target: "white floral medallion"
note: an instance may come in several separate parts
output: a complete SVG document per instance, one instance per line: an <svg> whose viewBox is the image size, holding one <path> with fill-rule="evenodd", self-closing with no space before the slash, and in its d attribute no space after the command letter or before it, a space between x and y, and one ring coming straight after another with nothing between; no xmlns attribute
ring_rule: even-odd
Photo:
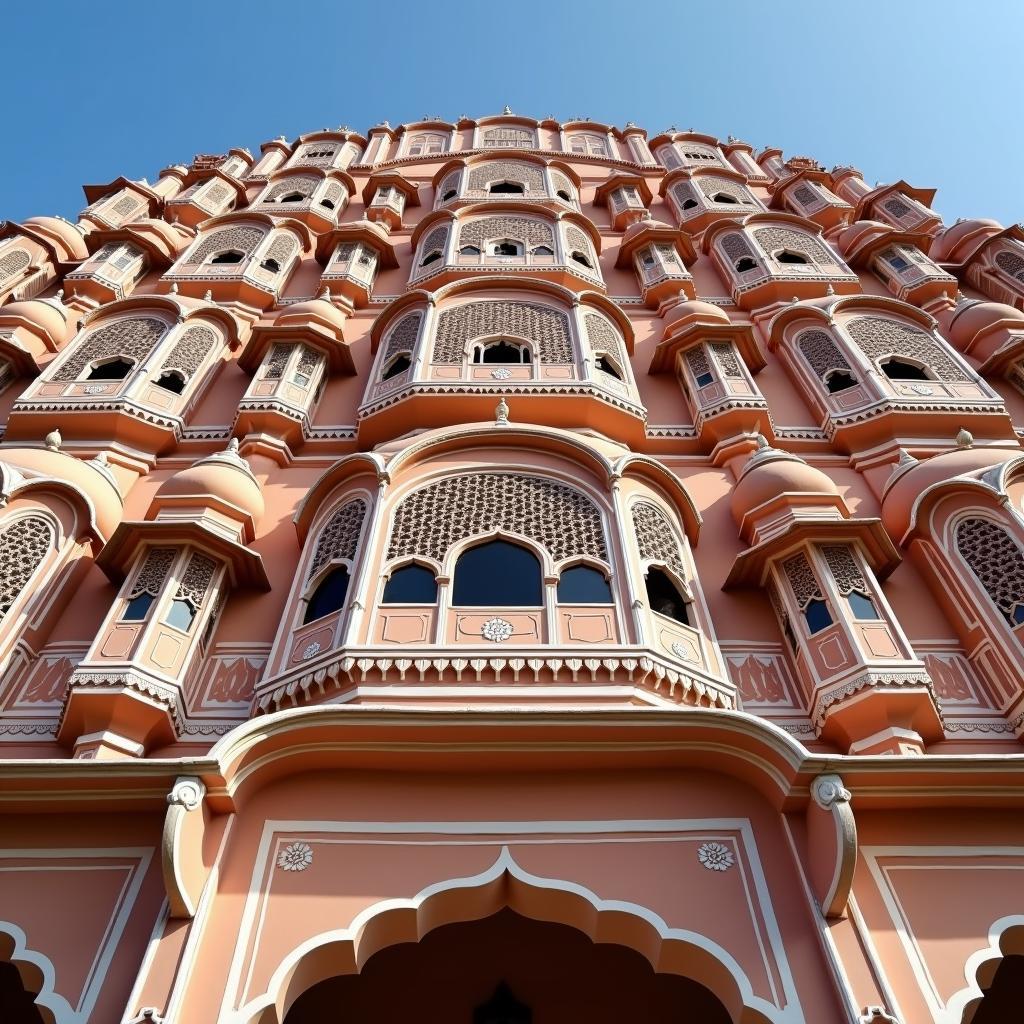
<svg viewBox="0 0 1024 1024"><path fill-rule="evenodd" d="M508 639L513 633L513 625L506 620L495 617L484 622L481 628L481 634L484 638L493 642L502 642Z"/></svg>
<svg viewBox="0 0 1024 1024"><path fill-rule="evenodd" d="M506 380L512 376L512 372L507 368L502 367L494 370L491 373L492 378L503 380Z"/></svg>
<svg viewBox="0 0 1024 1024"><path fill-rule="evenodd" d="M698 853L698 857L703 866L709 870L723 872L729 870L736 862L733 854L724 844L713 842L701 844Z"/></svg>
<svg viewBox="0 0 1024 1024"><path fill-rule="evenodd" d="M313 854L311 846L304 842L295 842L282 849L277 858L277 865L281 870L297 872L306 870L312 864Z"/></svg>
<svg viewBox="0 0 1024 1024"><path fill-rule="evenodd" d="M321 646L319 642L314 641L305 647L302 653L302 660L308 660L316 655L321 650Z"/></svg>

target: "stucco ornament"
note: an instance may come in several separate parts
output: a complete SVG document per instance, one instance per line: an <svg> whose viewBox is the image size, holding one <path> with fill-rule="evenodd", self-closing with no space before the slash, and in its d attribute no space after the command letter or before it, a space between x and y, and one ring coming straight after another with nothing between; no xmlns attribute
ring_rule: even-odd
<svg viewBox="0 0 1024 1024"><path fill-rule="evenodd" d="M313 852L309 844L302 842L295 842L282 849L277 858L277 865L281 870L296 872L304 871L312 864Z"/></svg>
<svg viewBox="0 0 1024 1024"><path fill-rule="evenodd" d="M714 842L702 844L698 851L698 858L705 868L712 871L724 872L730 869L735 863L734 855L725 845Z"/></svg>
<svg viewBox="0 0 1024 1024"><path fill-rule="evenodd" d="M494 642L502 642L508 639L513 634L513 625L506 620L496 617L486 621L481 628L481 634L484 638Z"/></svg>
<svg viewBox="0 0 1024 1024"><path fill-rule="evenodd" d="M314 641L305 647L302 653L302 660L308 660L315 656L321 649L321 643Z"/></svg>
<svg viewBox="0 0 1024 1024"><path fill-rule="evenodd" d="M200 805L205 795L205 787L199 779L192 777L182 777L177 780L167 798L167 803L173 805L179 805L190 811L197 809Z"/></svg>
<svg viewBox="0 0 1024 1024"><path fill-rule="evenodd" d="M496 379L505 380L511 377L512 373L508 368L502 367L492 371L491 376Z"/></svg>
<svg viewBox="0 0 1024 1024"><path fill-rule="evenodd" d="M842 778L835 774L824 774L815 778L811 786L812 797L821 807L826 808L837 802L848 802L852 795L850 791L844 787Z"/></svg>

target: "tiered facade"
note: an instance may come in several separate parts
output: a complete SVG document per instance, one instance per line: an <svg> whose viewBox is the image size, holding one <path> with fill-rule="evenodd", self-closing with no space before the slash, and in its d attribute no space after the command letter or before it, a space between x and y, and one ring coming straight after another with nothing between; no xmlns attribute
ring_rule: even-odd
<svg viewBox="0 0 1024 1024"><path fill-rule="evenodd" d="M1024 230L981 219L943 225L927 188L867 184L859 171L689 132L531 119L506 112L491 117L320 131L169 167L157 179L89 186L78 223L46 216L0 226L0 1009L5 1024L312 1024L327 1020L486 1024L699 1020L704 1024L990 1024L1015 1020L1024 991Z"/></svg>

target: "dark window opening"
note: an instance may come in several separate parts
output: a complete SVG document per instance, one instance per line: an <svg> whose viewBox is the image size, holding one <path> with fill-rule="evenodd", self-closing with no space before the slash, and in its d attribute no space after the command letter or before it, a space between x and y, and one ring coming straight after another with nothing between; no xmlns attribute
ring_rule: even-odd
<svg viewBox="0 0 1024 1024"><path fill-rule="evenodd" d="M519 183L509 182L499 182L491 185L488 190L490 194L524 194L525 190L523 185Z"/></svg>
<svg viewBox="0 0 1024 1024"><path fill-rule="evenodd" d="M645 581L648 603L651 610L686 625L694 625L690 620L687 602L671 578L662 570L653 567L648 570Z"/></svg>
<svg viewBox="0 0 1024 1024"><path fill-rule="evenodd" d="M833 619L826 603L820 599L812 599L804 609L803 613L810 634L814 635L832 624Z"/></svg>
<svg viewBox="0 0 1024 1024"><path fill-rule="evenodd" d="M713 201L719 204L738 204L738 200L730 194L719 192L712 197Z"/></svg>
<svg viewBox="0 0 1024 1024"><path fill-rule="evenodd" d="M899 359L890 359L881 365L881 369L887 378L894 380L909 380L926 381L931 379L921 367Z"/></svg>
<svg viewBox="0 0 1024 1024"><path fill-rule="evenodd" d="M756 261L750 257L743 257L738 260L735 265L735 269L740 273L753 270L757 267Z"/></svg>
<svg viewBox="0 0 1024 1024"><path fill-rule="evenodd" d="M567 203L571 203L572 201L570 194L564 190L558 190L556 193L557 197Z"/></svg>
<svg viewBox="0 0 1024 1024"><path fill-rule="evenodd" d="M182 394L186 383L184 375L178 371L169 371L164 373L154 382L156 386L175 394Z"/></svg>
<svg viewBox="0 0 1024 1024"><path fill-rule="evenodd" d="M382 604L434 604L437 599L437 583L432 571L423 566L413 564L400 567L390 576L385 585Z"/></svg>
<svg viewBox="0 0 1024 1024"><path fill-rule="evenodd" d="M553 251L549 246L543 245L535 246L531 251L532 255L548 257L554 255Z"/></svg>
<svg viewBox="0 0 1024 1024"><path fill-rule="evenodd" d="M1010 620L1013 625L1018 625L1024 622L1024 605L1016 604L1010 614Z"/></svg>
<svg viewBox="0 0 1024 1024"><path fill-rule="evenodd" d="M789 621L788 618L783 621L783 633L793 653L797 650L797 640Z"/></svg>
<svg viewBox="0 0 1024 1024"><path fill-rule="evenodd" d="M264 269L274 273L278 273L281 270L279 262L275 259L268 257L262 261L260 265L262 269Z"/></svg>
<svg viewBox="0 0 1024 1024"><path fill-rule="evenodd" d="M850 374L844 371L838 370L828 374L825 383L829 393L839 393L857 385L858 381Z"/></svg>
<svg viewBox="0 0 1024 1024"><path fill-rule="evenodd" d="M349 584L349 572L344 566L337 566L323 578L308 601L302 624L307 624L343 608Z"/></svg>
<svg viewBox="0 0 1024 1024"><path fill-rule="evenodd" d="M473 363L531 363L531 358L530 350L524 346L522 347L506 341L501 341L475 349Z"/></svg>
<svg viewBox="0 0 1024 1024"><path fill-rule="evenodd" d="M237 251L228 251L215 255L209 262L215 265L231 265L241 263L243 259L243 254Z"/></svg>
<svg viewBox="0 0 1024 1024"><path fill-rule="evenodd" d="M785 250L776 255L776 260L780 263L798 265L806 265L810 262L804 255Z"/></svg>
<svg viewBox="0 0 1024 1024"><path fill-rule="evenodd" d="M1019 1016L1019 1009L1024 998L1024 954L1007 954L1000 960L992 978L972 1019L972 1024L1003 1024Z"/></svg>
<svg viewBox="0 0 1024 1024"><path fill-rule="evenodd" d="M847 598L848 603L856 620L879 620L881 617L878 613L874 603L869 597L857 591L851 591Z"/></svg>
<svg viewBox="0 0 1024 1024"><path fill-rule="evenodd" d="M328 198L325 198L320 201L320 205L329 209L335 209L335 202Z"/></svg>
<svg viewBox="0 0 1024 1024"><path fill-rule="evenodd" d="M563 571L557 585L557 598L559 602L574 604L592 603L597 604L612 604L612 596L609 582L601 572L588 566L576 565Z"/></svg>
<svg viewBox="0 0 1024 1024"><path fill-rule="evenodd" d="M125 379L132 370L134 363L123 358L118 358L96 366L91 370L86 379L90 380L113 381Z"/></svg>
<svg viewBox="0 0 1024 1024"><path fill-rule="evenodd" d="M493 995L488 1001L475 1009L473 1013L473 1024L532 1024L532 1012L528 1006L519 1002L505 983L501 982L498 986Z"/></svg>
<svg viewBox="0 0 1024 1024"><path fill-rule="evenodd" d="M571 257L574 261L589 269L593 268L590 259L583 253L577 250L572 252Z"/></svg>
<svg viewBox="0 0 1024 1024"><path fill-rule="evenodd" d="M27 990L16 966L9 962L0 962L0 1019L7 1024L43 1024L43 1018L35 1003L36 993ZM506 1018L510 1024L519 1024L520 1018ZM529 1024L529 1015L524 1020L524 1024ZM481 1018L489 1023L492 1018Z"/></svg>
<svg viewBox="0 0 1024 1024"><path fill-rule="evenodd" d="M154 596L148 593L142 593L129 600L121 616L122 621L141 621L145 619L155 600Z"/></svg>
<svg viewBox="0 0 1024 1024"><path fill-rule="evenodd" d="M516 256L520 254L520 248L515 242L496 242L493 247L493 255L504 256Z"/></svg>
<svg viewBox="0 0 1024 1024"><path fill-rule="evenodd" d="M698 204L696 200L692 198L687 198L682 204L682 209L687 210L693 209L698 207Z"/></svg>
<svg viewBox="0 0 1024 1024"><path fill-rule="evenodd" d="M189 631L196 617L196 610L189 601L175 599L172 603L165 620L167 624L185 632Z"/></svg>
<svg viewBox="0 0 1024 1024"><path fill-rule="evenodd" d="M295 203L303 201L308 197L299 192L291 192L281 197L279 202L286 203Z"/></svg>
<svg viewBox="0 0 1024 1024"><path fill-rule="evenodd" d="M433 251L424 257L421 262L421 266L425 266L434 263L442 258L442 253L439 251Z"/></svg>
<svg viewBox="0 0 1024 1024"><path fill-rule="evenodd" d="M453 605L460 607L535 607L543 604L543 586L540 562L529 550L506 541L496 540L466 550L459 558L454 571Z"/></svg>
<svg viewBox="0 0 1024 1024"><path fill-rule="evenodd" d="M457 191L454 189L450 189L442 197L443 201L449 201L457 196Z"/></svg>
<svg viewBox="0 0 1024 1024"><path fill-rule="evenodd" d="M474 245L465 245L459 251L462 256L479 256L481 252L480 248Z"/></svg>
<svg viewBox="0 0 1024 1024"><path fill-rule="evenodd" d="M712 372L704 372L696 376L695 381L698 388L702 388L712 383L714 379Z"/></svg>
<svg viewBox="0 0 1024 1024"><path fill-rule="evenodd" d="M411 361L409 355L402 353L393 359L383 372L382 376L382 380L388 380L408 370L411 366Z"/></svg>
<svg viewBox="0 0 1024 1024"><path fill-rule="evenodd" d="M602 355L597 358L597 368L612 377L621 381L623 379L621 374L606 356Z"/></svg>

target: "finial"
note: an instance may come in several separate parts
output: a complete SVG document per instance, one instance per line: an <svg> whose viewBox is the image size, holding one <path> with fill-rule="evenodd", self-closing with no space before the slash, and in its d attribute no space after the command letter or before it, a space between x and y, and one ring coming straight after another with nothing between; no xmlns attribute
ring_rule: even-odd
<svg viewBox="0 0 1024 1024"><path fill-rule="evenodd" d="M728 143L732 143L736 141L736 137L731 134L727 136L727 141Z"/></svg>
<svg viewBox="0 0 1024 1024"><path fill-rule="evenodd" d="M47 449L53 451L59 451L63 440L59 430L56 428L44 437L44 444Z"/></svg>
<svg viewBox="0 0 1024 1024"><path fill-rule="evenodd" d="M967 429L961 428L956 437L955 442L958 449L970 449L974 444L974 437Z"/></svg>
<svg viewBox="0 0 1024 1024"><path fill-rule="evenodd" d="M826 293L829 297L835 295L835 291L833 286L830 281L827 286Z"/></svg>
<svg viewBox="0 0 1024 1024"><path fill-rule="evenodd" d="M91 461L99 465L104 466L108 465L108 456L106 451L100 451Z"/></svg>
<svg viewBox="0 0 1024 1024"><path fill-rule="evenodd" d="M496 417L495 426L505 426L509 425L509 421L508 417L509 411L509 406L502 397L496 408Z"/></svg>
<svg viewBox="0 0 1024 1024"><path fill-rule="evenodd" d="M172 282L170 289L170 294L174 295L178 294L178 286L177 282Z"/></svg>
<svg viewBox="0 0 1024 1024"><path fill-rule="evenodd" d="M636 123L632 121L627 121L624 127L628 129L636 127Z"/></svg>
<svg viewBox="0 0 1024 1024"><path fill-rule="evenodd" d="M211 289L207 289L204 295L204 301L209 302L213 302L213 294Z"/></svg>
<svg viewBox="0 0 1024 1024"><path fill-rule="evenodd" d="M799 297L794 295L790 300L791 304L798 304L800 301Z"/></svg>
<svg viewBox="0 0 1024 1024"><path fill-rule="evenodd" d="M763 451L768 449L770 445L766 437L760 432L756 432L754 440L758 451Z"/></svg>
<svg viewBox="0 0 1024 1024"><path fill-rule="evenodd" d="M513 112L510 106L506 104L503 109L502 113L505 115L512 115Z"/></svg>
<svg viewBox="0 0 1024 1024"><path fill-rule="evenodd" d="M239 439L236 437L232 437L229 441L225 451L233 454L237 454L239 449Z"/></svg>
<svg viewBox="0 0 1024 1024"><path fill-rule="evenodd" d="M281 143L286 143L287 141L286 135L282 134L277 137L276 141L283 142Z"/></svg>
<svg viewBox="0 0 1024 1024"><path fill-rule="evenodd" d="M322 300L330 301L331 297L331 293L328 285L324 284L324 285L318 297Z"/></svg>
<svg viewBox="0 0 1024 1024"><path fill-rule="evenodd" d="M57 290L55 297L59 302L63 300L64 293L64 289L62 288Z"/></svg>

